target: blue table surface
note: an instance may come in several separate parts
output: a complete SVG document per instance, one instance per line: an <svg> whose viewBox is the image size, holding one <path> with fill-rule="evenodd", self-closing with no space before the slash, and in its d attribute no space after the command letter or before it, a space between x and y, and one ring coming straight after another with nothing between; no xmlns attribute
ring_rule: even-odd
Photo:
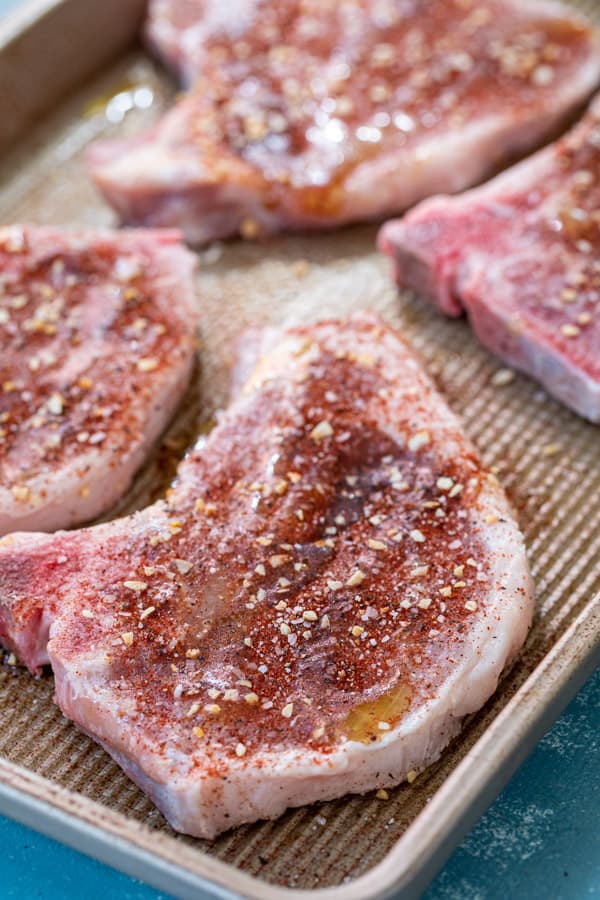
<svg viewBox="0 0 600 900"><path fill-rule="evenodd" d="M519 900L573 900L600 896L600 672L596 673L459 847L429 888L425 900ZM91 859L0 816L0 880L3 900L60 900L85 895L87 900L104 900L115 896L125 900L169 900L166 896ZM17 6L20 0L0 0L0 15Z"/></svg>

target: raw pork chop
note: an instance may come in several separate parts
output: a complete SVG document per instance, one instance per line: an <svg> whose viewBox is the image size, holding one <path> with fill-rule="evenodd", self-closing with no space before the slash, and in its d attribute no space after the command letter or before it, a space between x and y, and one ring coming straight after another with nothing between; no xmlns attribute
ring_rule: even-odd
<svg viewBox="0 0 600 900"><path fill-rule="evenodd" d="M54 669L57 701L64 713L103 745L161 809L174 828L205 838L243 822L279 815L287 807L397 783L435 760L468 713L479 708L495 688L502 668L521 646L531 618L532 588L522 539L500 486L483 468L457 422L399 337L374 318L365 316L290 331L261 363L213 432L186 460L167 499L131 517L74 533L13 535L0 542L0 635L33 672L48 660Z"/></svg>
<svg viewBox="0 0 600 900"><path fill-rule="evenodd" d="M21 226L0 229L0 534L16 530L55 529L88 520L110 507L124 491L172 414L188 382L194 354L196 318L191 277L193 257L180 243L176 232L100 232Z"/></svg>
<svg viewBox="0 0 600 900"><path fill-rule="evenodd" d="M380 246L394 258L398 283L417 289L450 316L466 311L479 340L514 366L537 378L548 390L574 410L594 422L600 422L600 321L598 317L600 286L600 96L580 124L565 137L487 184L458 198L437 197L423 203L401 220L389 222L381 231Z"/></svg>
<svg viewBox="0 0 600 900"><path fill-rule="evenodd" d="M150 131L130 140L101 143L91 148L89 159L96 183L126 223L179 226L192 244L239 233L245 236L291 228L321 228L390 215L435 192L461 190L493 171L500 163L539 144L588 96L600 79L600 44L587 25L559 4L526 0L488 0L475 4L461 0L301 0L244 0L234 3L178 1L154 5L152 32L156 43L173 28L164 41L165 53L176 56L186 73L199 72L194 90Z"/></svg>
<svg viewBox="0 0 600 900"><path fill-rule="evenodd" d="M174 71L182 84L189 89L205 65L205 47L213 31L224 29L230 31L236 36L246 30L256 5L245 0L236 0L235 4L224 4L214 0L150 0L147 16L144 26L144 37L152 52Z"/></svg>

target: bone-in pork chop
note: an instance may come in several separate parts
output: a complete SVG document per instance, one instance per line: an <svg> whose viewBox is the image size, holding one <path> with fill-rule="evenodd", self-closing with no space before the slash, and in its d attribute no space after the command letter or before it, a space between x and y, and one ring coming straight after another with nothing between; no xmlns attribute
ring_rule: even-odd
<svg viewBox="0 0 600 900"><path fill-rule="evenodd" d="M100 232L28 226L0 228L0 532L62 528L88 520L109 508L127 488L136 470L169 420L189 380L194 352L196 321L192 281L193 258L174 232Z"/></svg>
<svg viewBox="0 0 600 900"><path fill-rule="evenodd" d="M93 178L123 220L130 224L178 225L192 244L239 233L248 237L284 229L325 228L394 214L432 193L460 191L494 171L501 163L538 145L590 94L600 79L600 43L585 22L557 3L526 0L484 0L475 4L461 0L293 0L242 0L233 4L210 0L166 0L153 6L150 30L154 40L190 76L197 74L193 90L150 131L130 140L100 143L89 150Z"/></svg>
<svg viewBox="0 0 600 900"><path fill-rule="evenodd" d="M501 487L482 466L456 420L400 338L375 318L360 315L344 323L328 322L288 332L260 364L211 435L189 455L167 500L125 519L72 533L11 535L0 542L0 636L33 671L49 660L54 670L57 701L64 713L102 744L152 798L175 828L205 838L243 822L277 816L287 807L400 782L436 759L467 713L477 709L495 689L501 669L520 647L531 619L532 589L523 543Z"/></svg>
<svg viewBox="0 0 600 900"><path fill-rule="evenodd" d="M393 257L398 283L416 289L449 315L456 316L465 311L480 341L509 363L539 380L553 394L584 417L600 422L600 262L600 96L578 126L560 140L483 186L457 198L437 197L423 203L401 220L389 222L381 231L380 246Z"/></svg>

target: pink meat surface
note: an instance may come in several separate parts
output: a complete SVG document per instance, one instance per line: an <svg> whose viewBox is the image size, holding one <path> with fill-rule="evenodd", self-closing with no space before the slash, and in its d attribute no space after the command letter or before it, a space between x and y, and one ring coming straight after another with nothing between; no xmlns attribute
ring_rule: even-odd
<svg viewBox="0 0 600 900"><path fill-rule="evenodd" d="M532 613L532 587L522 538L497 479L484 469L458 423L399 336L374 317L361 315L344 322L327 322L287 332L263 358L220 422L183 462L168 498L128 518L76 532L11 535L0 541L0 637L33 672L49 661L54 671L57 702L65 714L103 745L149 795L176 829L205 838L243 822L278 816L287 807L395 784L431 763L460 728L461 719L488 699L506 662L514 657L526 635Z"/></svg>
<svg viewBox="0 0 600 900"><path fill-rule="evenodd" d="M191 86L206 63L205 48L215 30L223 30L234 39L241 38L254 17L256 3L245 0L231 0L227 3L203 0L150 0L147 17L144 27L144 37L152 52L174 71L181 83L187 87Z"/></svg>
<svg viewBox="0 0 600 900"><path fill-rule="evenodd" d="M547 0L485 0L476 4L459 0L283 0L239 0L235 2L164 0L151 5L149 32L154 43L195 85L153 129L130 140L101 142L89 148L89 162L95 182L125 223L181 227L190 243L199 243L240 233L246 237L287 229L331 228L346 223L389 216L433 193L461 191L550 136L594 89L600 79L600 43L586 22L561 5Z"/></svg>
<svg viewBox="0 0 600 900"><path fill-rule="evenodd" d="M178 232L116 232L14 225L0 230L0 535L12 531L64 528L91 519L109 508L126 490L134 475L172 415L189 381L195 350L197 315L192 280L194 257L181 244Z"/></svg>
<svg viewBox="0 0 600 900"><path fill-rule="evenodd" d="M585 418L600 422L600 260L600 96L580 123L563 138L485 185L456 198L440 196L426 201L400 220L387 222L380 234L380 247L393 258L398 283L416 290L453 317L465 311L480 341L510 364L540 381L546 389Z"/></svg>

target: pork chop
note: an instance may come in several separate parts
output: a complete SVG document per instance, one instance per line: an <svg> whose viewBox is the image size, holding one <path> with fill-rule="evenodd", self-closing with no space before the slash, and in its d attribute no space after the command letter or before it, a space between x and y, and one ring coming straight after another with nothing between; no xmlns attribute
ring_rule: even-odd
<svg viewBox="0 0 600 900"><path fill-rule="evenodd" d="M152 53L174 72L182 85L187 88L191 87L205 63L204 48L207 40L215 29L226 29L238 34L246 29L249 17L253 15L255 4L242 0L226 5L208 0L150 0L144 27L144 38Z"/></svg>
<svg viewBox="0 0 600 900"><path fill-rule="evenodd" d="M27 226L0 228L0 532L64 528L91 519L110 507L123 493L169 419L189 381L194 352L197 319L191 275L194 260L175 232L102 232Z"/></svg>
<svg viewBox="0 0 600 900"><path fill-rule="evenodd" d="M156 42L190 74L197 73L194 89L148 132L128 140L102 142L90 148L88 159L95 182L126 224L178 225L192 244L237 234L247 237L280 230L326 228L393 215L433 192L461 190L493 172L501 163L538 145L590 94L600 79L600 43L582 19L555 2L523 0L486 0L475 5L464 0L287 0L277 3L259 0L223 4L215 0L161 2L153 6L150 30Z"/></svg>
<svg viewBox="0 0 600 900"><path fill-rule="evenodd" d="M432 762L459 728L463 716L481 706L497 686L499 674L523 642L532 613L532 587L522 538L498 481L482 467L472 445L399 336L372 316L290 330L262 361L214 430L184 461L168 499L130 517L77 532L12 535L0 541L0 636L33 672L49 660L54 671L57 701L66 716L102 744L154 801L175 829L207 838L238 823L279 816L285 808L398 783Z"/></svg>
<svg viewBox="0 0 600 900"><path fill-rule="evenodd" d="M403 220L389 222L381 231L380 247L393 257L398 283L417 290L450 316L466 313L480 341L510 364L540 381L547 390L581 415L595 422L600 422L600 321L598 314L600 290L600 100L598 96L581 123L560 140L485 185L457 198L434 197L410 212Z"/></svg>

